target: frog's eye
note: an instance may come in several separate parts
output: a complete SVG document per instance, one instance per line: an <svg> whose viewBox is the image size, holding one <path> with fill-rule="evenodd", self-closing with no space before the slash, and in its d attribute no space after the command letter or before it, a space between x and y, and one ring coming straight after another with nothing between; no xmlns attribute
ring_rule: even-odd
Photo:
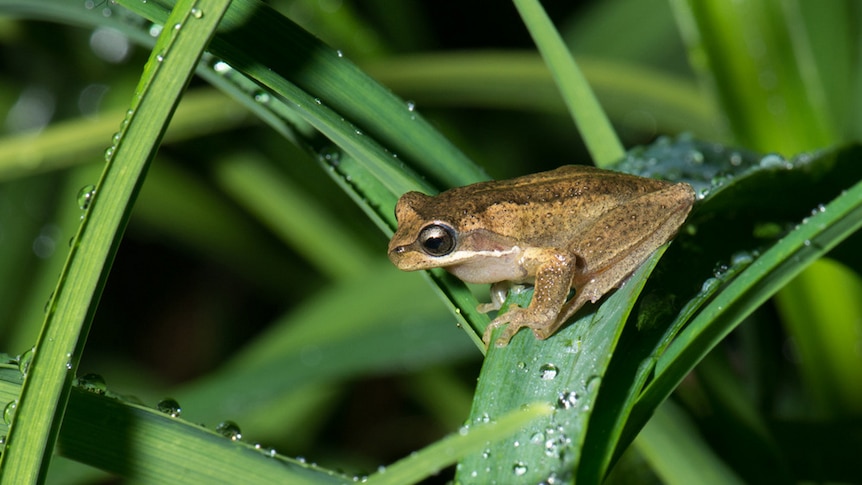
<svg viewBox="0 0 862 485"><path fill-rule="evenodd" d="M438 257L447 255L454 250L456 243L455 231L451 227L441 224L432 224L422 229L418 237L418 241L424 252L430 256Z"/></svg>

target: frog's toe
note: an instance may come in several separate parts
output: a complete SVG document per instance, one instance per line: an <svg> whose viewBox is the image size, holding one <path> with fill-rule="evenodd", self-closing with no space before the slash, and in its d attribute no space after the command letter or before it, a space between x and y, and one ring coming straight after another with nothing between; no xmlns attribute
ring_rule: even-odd
<svg viewBox="0 0 862 485"><path fill-rule="evenodd" d="M492 302L490 303L484 303L477 305L476 309L480 313L489 313L489 312L498 310L502 307Z"/></svg>

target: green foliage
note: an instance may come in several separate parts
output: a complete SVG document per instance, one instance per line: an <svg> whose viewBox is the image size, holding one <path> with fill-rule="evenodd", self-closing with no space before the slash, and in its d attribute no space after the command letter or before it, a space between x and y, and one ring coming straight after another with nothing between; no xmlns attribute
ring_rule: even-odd
<svg viewBox="0 0 862 485"><path fill-rule="evenodd" d="M575 12L550 11L559 34L537 1L517 0L508 19L528 32L542 56L521 50L455 51L437 48L436 9L416 2L232 2L89 2L0 0L0 13L18 17L0 22L0 34L23 68L1 76L0 103L8 113L0 150L0 349L13 354L0 365L0 401L5 405L0 483L70 483L114 474L145 483L346 483L362 478L374 483L415 483L454 480L462 483L741 482L859 481L853 454L862 444L860 266L857 250L862 204L859 92L855 77L861 11L849 0L816 7L799 2L599 1ZM480 164L499 177L570 164L588 152L602 167L692 183L700 197L685 228L618 289L544 342L523 331L507 347L485 350L479 338L489 318L477 312L474 291L443 271L402 275L384 259L385 238L394 230L393 204L405 190L435 191L488 178ZM489 21L485 39L501 38L506 29ZM582 148L563 114L563 106L579 126ZM509 297L523 306L531 290ZM675 21L684 43L667 33ZM619 140L635 147L623 156Z"/></svg>

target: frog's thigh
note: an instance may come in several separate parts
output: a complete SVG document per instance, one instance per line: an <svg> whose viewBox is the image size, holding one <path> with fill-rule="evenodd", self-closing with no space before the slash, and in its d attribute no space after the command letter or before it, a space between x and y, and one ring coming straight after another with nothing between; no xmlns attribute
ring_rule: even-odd
<svg viewBox="0 0 862 485"><path fill-rule="evenodd" d="M614 267L629 267L624 273L631 273L633 269L658 247L669 239L686 218L690 201L680 198L680 192L677 186L672 186L664 190L648 194L627 202L602 216L573 243L571 248L572 252L582 257L586 264L586 280L590 279L590 273L604 272Z"/></svg>
<svg viewBox="0 0 862 485"><path fill-rule="evenodd" d="M581 240L585 242L581 250L586 260L586 271L575 279L576 295L562 308L559 325L563 323L588 301L595 302L605 294L618 286L660 246L669 240L675 230L682 224L688 212L679 200L678 193L669 189L637 199L618 210L611 211L588 230Z"/></svg>

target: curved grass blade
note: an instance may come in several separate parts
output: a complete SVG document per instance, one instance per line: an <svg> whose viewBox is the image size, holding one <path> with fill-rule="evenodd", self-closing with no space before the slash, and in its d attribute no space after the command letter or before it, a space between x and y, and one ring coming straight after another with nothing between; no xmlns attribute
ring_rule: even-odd
<svg viewBox="0 0 862 485"><path fill-rule="evenodd" d="M633 423L643 422L644 416L669 395L687 373L726 335L748 315L812 262L819 258L862 226L862 181L825 206L825 210L809 217L793 231L754 261L706 306L679 335L657 362L655 378L646 388L633 409Z"/></svg>
<svg viewBox="0 0 862 485"><path fill-rule="evenodd" d="M164 31L148 63L132 104L131 113L124 123L121 137L97 187L98 195L87 201L88 207L52 300L27 374L17 410L0 463L0 484L40 483L44 479L68 399L72 378L81 355L91 321L135 196L140 187L148 164L154 155L169 119L205 47L229 2L218 0L182 1L172 14L170 25L179 27ZM192 12L196 9L206 9L207 15L199 17Z"/></svg>
<svg viewBox="0 0 862 485"><path fill-rule="evenodd" d="M654 278L655 286L639 309L638 328L628 328L622 343L626 357L614 360L610 373L615 377L607 395L612 406L601 407L596 417L596 434L588 439L589 467L580 470L579 481L591 482L601 480L614 457L619 456L656 407L707 352L746 316L808 264L841 241L858 228L859 203L849 194L860 190L856 185L848 189L848 182L862 177L858 162L860 147L850 148L801 157L791 163L769 155L734 177L719 175L720 186L699 203L693 215L694 232L681 234L671 252L667 271ZM766 227L797 223L804 219L805 223L766 250L756 251L772 240L759 239L765 221L773 221ZM820 202L834 197L841 194L821 212L810 216ZM714 276L716 261L730 261ZM780 457L772 455L771 467L782 467ZM736 165L745 166L749 163L740 160ZM677 336L686 323L687 328Z"/></svg>
<svg viewBox="0 0 862 485"><path fill-rule="evenodd" d="M462 154L410 107L361 71L338 51L327 46L260 2L234 2L212 44L212 57L200 73L217 86L236 96L281 132L312 151L330 171L336 181L386 234L391 234L395 225L393 209L397 196L409 190L436 193L436 188L408 170L404 164L409 163L444 187L460 185L487 179L487 175ZM464 283L433 271L431 276L455 314L479 349L484 348L477 335L488 321L486 316L475 311L477 302ZM165 13L156 3L120 2L154 22L160 22ZM267 47L291 45L291 49Z"/></svg>

